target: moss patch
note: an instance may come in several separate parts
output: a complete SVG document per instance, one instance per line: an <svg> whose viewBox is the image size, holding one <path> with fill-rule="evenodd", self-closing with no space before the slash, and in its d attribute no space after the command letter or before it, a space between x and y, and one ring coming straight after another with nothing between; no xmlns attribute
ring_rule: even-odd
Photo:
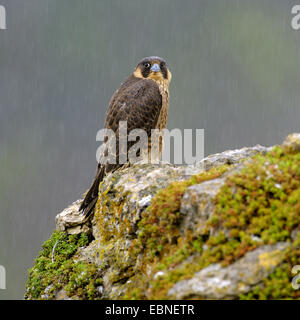
<svg viewBox="0 0 300 320"><path fill-rule="evenodd" d="M292 268L300 263L300 236L294 241L294 242L291 248L286 250L286 258L284 263L275 269L275 270L270 276L263 280L262 284L255 286L251 291L246 294L242 294L239 298L243 300L261 300L284 299L294 299L300 300L300 290L294 290L291 284L294 276L291 272Z"/></svg>
<svg viewBox="0 0 300 320"><path fill-rule="evenodd" d="M142 218L138 225L138 239L134 239L132 249L135 254L143 254L143 264L141 269L145 271L150 264L153 274L171 267L172 268L179 264L187 258L195 253L202 252L203 240L198 235L194 238L192 234L189 238L182 239L179 234L179 228L182 218L180 214L180 207L182 196L188 187L206 181L217 178L226 172L231 166L227 165L223 165L191 177L189 180L171 183L164 189L159 190L152 200L150 206L142 214ZM156 281L152 282L148 291L151 299L160 299L165 298L165 294L168 288L181 277L189 277L194 270L191 264L188 271L186 270L173 272L169 272L166 278L161 277ZM140 288L136 288L125 295L125 299L141 299L145 298L144 286Z"/></svg>
<svg viewBox="0 0 300 320"><path fill-rule="evenodd" d="M222 224L225 228L229 228L233 238L238 235L237 232L243 231L247 234L260 236L264 243L272 244L278 241L283 241L289 238L291 230L298 226L300 222L300 153L294 154L286 153L283 148L276 148L266 156L256 156L255 160L244 168L238 173L228 178L226 184L216 198L216 212L214 220L211 224L215 225Z"/></svg>
<svg viewBox="0 0 300 320"><path fill-rule="evenodd" d="M227 170L223 167L215 169L196 177L189 181L172 183L166 189L160 190L154 198L149 208L145 211L139 224L140 234L136 244L144 250L145 263L150 264L152 277L159 271L163 271L160 276L154 278L147 289L147 298L158 299L166 299L168 290L178 281L191 278L194 273L211 264L219 262L225 266L230 264L250 251L264 244L273 244L280 241L292 242L292 248L287 254L285 263L276 269L273 275L263 281L265 289L261 290L258 286L253 292L240 298L248 298L299 298L299 293L292 289L290 272L293 265L300 264L299 245L292 237L292 231L300 228L300 154L283 147L276 147L266 155L257 155L238 172L227 177L224 185L214 200L215 208L213 216L207 223L203 234L191 234L184 238L179 236L178 229L181 219L179 212L181 197L188 186L219 176ZM127 298L146 298L143 290L136 289L134 293L126 295Z"/></svg>
<svg viewBox="0 0 300 320"><path fill-rule="evenodd" d="M180 209L181 200L184 193L188 187L202 182L220 177L225 172L229 169L229 165L224 165L199 174L191 177L189 180L177 182L173 182L164 189L158 191L147 210L142 213L142 218L138 225L139 229L139 239L142 245L147 251L149 254L148 258L155 257L164 251L164 249L169 250L167 246L177 244L177 240L179 235L178 231L181 220Z"/></svg>
<svg viewBox="0 0 300 320"><path fill-rule="evenodd" d="M95 299L99 298L99 293L96 288L103 282L95 265L80 261L76 262L74 256L78 248L88 245L89 241L88 235L82 233L79 235L68 235L63 232L54 231L51 237L42 245L42 249L35 261L34 266L28 271L29 277L26 287L26 291L25 298L36 299L53 299L58 291L63 288L69 297L75 296L81 299Z"/></svg>

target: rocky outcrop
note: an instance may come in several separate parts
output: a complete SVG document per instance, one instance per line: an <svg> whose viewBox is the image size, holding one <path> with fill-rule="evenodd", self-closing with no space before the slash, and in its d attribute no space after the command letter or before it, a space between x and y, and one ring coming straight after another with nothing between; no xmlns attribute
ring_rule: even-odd
<svg viewBox="0 0 300 320"><path fill-rule="evenodd" d="M87 220L77 212L82 199L75 202L56 216L56 230L53 235L43 246L42 250L29 274L25 297L31 299L184 299L191 298L208 299L260 299L297 298L300 294L291 287L292 276L290 272L293 265L300 264L300 231L300 134L289 135L283 145L267 148L260 146L225 152L207 157L193 166L177 166L165 163L158 165L137 164L107 176L99 187L99 197L93 218Z"/></svg>

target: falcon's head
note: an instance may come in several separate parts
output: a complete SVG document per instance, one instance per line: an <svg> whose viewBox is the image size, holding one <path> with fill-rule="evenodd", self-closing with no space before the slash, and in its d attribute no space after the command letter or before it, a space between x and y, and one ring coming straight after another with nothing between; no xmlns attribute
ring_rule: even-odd
<svg viewBox="0 0 300 320"><path fill-rule="evenodd" d="M155 81L161 81L169 83L171 79L172 76L170 71L169 70L165 60L159 57L155 56L151 56L143 59L139 62L134 72L134 76L140 78L151 79Z"/></svg>

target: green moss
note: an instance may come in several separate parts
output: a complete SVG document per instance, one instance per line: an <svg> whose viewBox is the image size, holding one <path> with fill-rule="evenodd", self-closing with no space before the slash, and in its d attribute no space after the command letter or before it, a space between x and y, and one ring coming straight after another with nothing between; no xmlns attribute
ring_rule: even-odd
<svg viewBox="0 0 300 320"><path fill-rule="evenodd" d="M151 257L157 256L165 250L169 251L168 246L176 244L179 236L179 232L178 227L181 221L180 208L182 196L188 187L209 180L214 179L222 175L230 167L227 165L218 167L191 177L189 180L170 183L165 189L160 189L152 200L150 205L147 210L143 212L141 221L139 223L139 238L143 246L147 251Z"/></svg>
<svg viewBox="0 0 300 320"><path fill-rule="evenodd" d="M296 290L292 288L292 281L294 276L296 276L291 274L292 267L300 263L300 233L298 237L294 242L291 248L287 249L285 255L286 255L285 262L275 269L275 270L270 276L263 280L262 284L255 286L251 291L246 294L242 294L239 298L243 300L256 300L287 299L300 300L300 290Z"/></svg>
<svg viewBox="0 0 300 320"><path fill-rule="evenodd" d="M217 230L221 227L229 232L226 241L238 241L239 243L237 250L248 251L261 244L273 244L279 241L290 241L291 231L300 226L300 153L289 153L286 149L277 147L265 156L256 156L253 161L242 169L237 174L230 176L215 199L215 213L213 219L208 223L208 227ZM227 255L227 261L230 262L236 259L235 253L231 257ZM250 241L255 237L259 237L260 241Z"/></svg>
<svg viewBox="0 0 300 320"><path fill-rule="evenodd" d="M28 271L29 275L28 281L26 285L26 293L25 298L38 299L43 299L43 295L47 295L49 299L53 299L58 290L64 289L69 297L75 296L84 299L96 299L100 296L96 289L102 282L95 265L80 261L76 262L74 256L78 248L88 245L89 241L88 235L84 233L77 235L68 235L62 232L54 231L51 237L42 245L42 249L35 261L34 266Z"/></svg>
<svg viewBox="0 0 300 320"><path fill-rule="evenodd" d="M263 281L263 285L259 285L250 293L240 297L245 298L269 299L286 298L294 299L299 297L299 293L292 289L290 272L293 265L300 264L299 241L292 238L292 231L300 228L300 153L296 153L286 147L276 147L265 156L259 155L255 156L252 161L237 173L228 177L225 184L215 198L215 210L214 215L207 225L207 230L220 234L219 230L226 230L227 236L220 242L215 242L214 237L210 237L207 242L209 252L219 256L219 260L225 264L230 264L247 252L252 250L263 244L273 244L280 241L291 242L293 247L287 250L285 263L278 267L272 275Z"/></svg>
<svg viewBox="0 0 300 320"><path fill-rule="evenodd" d="M136 254L142 253L143 259L142 271L151 265L152 274L165 269L173 268L195 253L198 254L202 251L203 239L198 235L194 237L193 235L183 239L179 234L179 226L181 222L180 207L182 196L188 187L202 182L220 177L225 172L231 167L229 165L225 165L214 168L191 177L189 180L170 183L165 189L159 190L152 200L150 206L142 214L142 218L138 225L138 239L134 240L132 248ZM148 291L151 299L164 299L168 288L181 277L188 276L194 272L197 267L193 269L193 263L189 264L189 271L177 269L168 273L167 275L152 282ZM133 291L126 294L127 298L141 299L145 298L143 290L135 290L133 295Z"/></svg>
<svg viewBox="0 0 300 320"><path fill-rule="evenodd" d="M178 228L182 219L179 213L181 198L187 187L195 183L218 177L228 169L224 167L210 170L207 177L206 172L188 181L171 183L167 188L160 190L154 198L149 208L143 214L139 227L140 231L139 244L144 251L145 263L151 264L152 277L158 270L163 270L164 274L151 282L148 289L147 298L158 299L166 299L168 290L178 281L191 278L198 271L213 263L220 263L225 266L232 263L250 251L264 244L273 244L280 241L291 242L293 249L287 252L285 263L278 267L272 275L263 281L263 289L258 285L250 294L239 298L275 299L280 297L294 299L299 297L299 293L292 289L290 271L293 265L300 264L299 243L291 238L292 231L300 228L300 154L283 147L276 147L266 155L257 155L241 169L236 173L229 175L214 200L214 212L201 234L190 234L184 238L179 236ZM144 298L142 292L139 297L136 293L134 298Z"/></svg>

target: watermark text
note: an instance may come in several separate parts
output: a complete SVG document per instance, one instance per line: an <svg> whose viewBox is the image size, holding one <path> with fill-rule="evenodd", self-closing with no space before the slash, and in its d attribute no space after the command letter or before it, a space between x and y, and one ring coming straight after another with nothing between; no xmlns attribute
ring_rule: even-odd
<svg viewBox="0 0 300 320"><path fill-rule="evenodd" d="M5 30L6 28L6 10L4 6L2 5L0 5L0 30Z"/></svg>
<svg viewBox="0 0 300 320"><path fill-rule="evenodd" d="M176 128L171 130L165 129L161 130L157 129L152 129L150 133L140 129L127 130L127 121L120 121L117 132L107 128L99 130L96 137L96 141L103 141L102 145L97 149L96 156L97 162L101 164L124 164L128 162L132 164L139 162L157 164L161 161L170 163L172 156L174 164L179 165L184 164L189 165L194 164L200 161L204 158L204 129L190 129L181 130Z"/></svg>
<svg viewBox="0 0 300 320"><path fill-rule="evenodd" d="M300 5L295 5L294 7L293 5L291 12L293 16L292 20L291 21L291 27L295 30L299 30L300 28Z"/></svg>

